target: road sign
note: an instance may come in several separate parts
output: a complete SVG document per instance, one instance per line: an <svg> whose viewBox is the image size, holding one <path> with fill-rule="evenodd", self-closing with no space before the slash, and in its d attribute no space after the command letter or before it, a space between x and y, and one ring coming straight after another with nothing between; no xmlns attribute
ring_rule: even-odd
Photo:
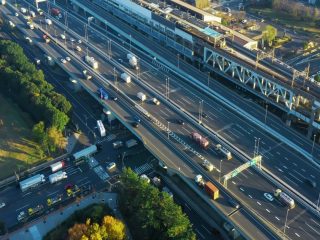
<svg viewBox="0 0 320 240"><path fill-rule="evenodd" d="M237 176L238 172L237 170L234 170L231 175L231 177L233 177Z"/></svg>

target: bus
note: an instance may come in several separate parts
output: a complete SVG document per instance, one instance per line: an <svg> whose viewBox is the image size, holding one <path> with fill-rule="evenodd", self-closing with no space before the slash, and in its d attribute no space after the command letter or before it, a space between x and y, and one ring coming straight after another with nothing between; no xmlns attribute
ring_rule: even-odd
<svg viewBox="0 0 320 240"><path fill-rule="evenodd" d="M97 125L99 132L101 136L102 137L106 136L106 131L103 124L101 120L97 120Z"/></svg>

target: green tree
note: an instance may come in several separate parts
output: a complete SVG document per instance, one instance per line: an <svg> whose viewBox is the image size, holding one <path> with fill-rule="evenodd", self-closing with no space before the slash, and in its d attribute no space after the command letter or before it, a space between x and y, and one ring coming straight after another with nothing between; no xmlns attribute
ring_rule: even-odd
<svg viewBox="0 0 320 240"><path fill-rule="evenodd" d="M272 44L272 41L276 38L277 34L277 29L274 27L270 25L267 25L264 30L262 36L264 40L268 42L269 46L273 45Z"/></svg>
<svg viewBox="0 0 320 240"><path fill-rule="evenodd" d="M320 82L320 74L317 74L314 78L316 82Z"/></svg>
<svg viewBox="0 0 320 240"><path fill-rule="evenodd" d="M34 125L32 131L35 139L38 143L43 142L46 135L44 122L42 121L40 121L40 122Z"/></svg>
<svg viewBox="0 0 320 240"><path fill-rule="evenodd" d="M48 145L49 148L51 152L53 152L57 150L55 149L59 149L61 150L66 148L67 144L67 143L66 139L58 129L54 127L50 127L47 131Z"/></svg>

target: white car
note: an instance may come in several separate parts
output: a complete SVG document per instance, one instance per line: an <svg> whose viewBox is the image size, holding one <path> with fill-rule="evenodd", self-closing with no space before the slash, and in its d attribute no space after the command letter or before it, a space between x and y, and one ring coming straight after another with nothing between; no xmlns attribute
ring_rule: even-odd
<svg viewBox="0 0 320 240"><path fill-rule="evenodd" d="M267 200L272 201L274 200L273 196L269 193L264 193L264 196Z"/></svg>
<svg viewBox="0 0 320 240"><path fill-rule="evenodd" d="M71 61L71 58L69 57L64 58L69 62Z"/></svg>
<svg viewBox="0 0 320 240"><path fill-rule="evenodd" d="M63 34L59 35L61 36L61 39L65 40L66 38L67 37Z"/></svg>
<svg viewBox="0 0 320 240"><path fill-rule="evenodd" d="M27 40L25 41L27 41L31 44L32 43L32 39L29 37L24 38Z"/></svg>
<svg viewBox="0 0 320 240"><path fill-rule="evenodd" d="M64 64L67 62L66 59L62 58L60 61Z"/></svg>
<svg viewBox="0 0 320 240"><path fill-rule="evenodd" d="M82 41L80 39L77 41L79 45L80 43L81 45Z"/></svg>
<svg viewBox="0 0 320 240"><path fill-rule="evenodd" d="M74 38L70 38L70 41L73 42L76 40Z"/></svg>
<svg viewBox="0 0 320 240"><path fill-rule="evenodd" d="M160 101L156 98L153 98L152 100L155 105L160 105Z"/></svg>
<svg viewBox="0 0 320 240"><path fill-rule="evenodd" d="M2 208L6 206L6 205L3 201L0 205L0 208Z"/></svg>
<svg viewBox="0 0 320 240"><path fill-rule="evenodd" d="M76 50L79 52L83 51L82 50L80 46L76 46Z"/></svg>
<svg viewBox="0 0 320 240"><path fill-rule="evenodd" d="M18 11L17 13L16 11L15 16L18 17L19 15Z"/></svg>
<svg viewBox="0 0 320 240"><path fill-rule="evenodd" d="M107 165L107 170L109 170L109 171L116 167L116 163L114 162L112 162Z"/></svg>

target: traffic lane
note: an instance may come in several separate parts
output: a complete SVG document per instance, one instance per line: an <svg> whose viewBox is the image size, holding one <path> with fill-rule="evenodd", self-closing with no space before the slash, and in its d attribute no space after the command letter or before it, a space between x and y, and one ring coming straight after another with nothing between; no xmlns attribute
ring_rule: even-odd
<svg viewBox="0 0 320 240"><path fill-rule="evenodd" d="M262 116L263 116L263 115L262 114ZM309 142L309 144L310 144L310 143Z"/></svg>

